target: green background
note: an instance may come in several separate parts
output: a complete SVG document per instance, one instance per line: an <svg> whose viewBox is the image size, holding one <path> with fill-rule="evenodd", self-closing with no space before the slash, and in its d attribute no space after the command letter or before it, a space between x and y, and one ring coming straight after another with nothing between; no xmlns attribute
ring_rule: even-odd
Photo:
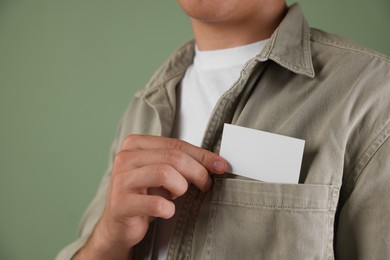
<svg viewBox="0 0 390 260"><path fill-rule="evenodd" d="M109 147L114 135L117 122L135 91L144 85L152 73L176 47L191 37L191 29L188 20L175 1L85 0L0 0L0 259L52 259L60 249L75 238L79 220L84 209L93 196L106 166ZM340 34L386 54L390 55L390 0L346 0L316 1L299 1L312 26Z"/></svg>

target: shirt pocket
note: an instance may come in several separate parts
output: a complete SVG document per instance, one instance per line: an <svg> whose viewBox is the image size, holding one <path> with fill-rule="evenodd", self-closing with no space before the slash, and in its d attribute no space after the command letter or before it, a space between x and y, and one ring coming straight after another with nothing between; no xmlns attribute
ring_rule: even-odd
<svg viewBox="0 0 390 260"><path fill-rule="evenodd" d="M287 184L277 184L237 179L226 179L222 178L216 180L212 191L206 245L203 259L333 259L333 233L334 219L338 198L339 188L331 185Z"/></svg>

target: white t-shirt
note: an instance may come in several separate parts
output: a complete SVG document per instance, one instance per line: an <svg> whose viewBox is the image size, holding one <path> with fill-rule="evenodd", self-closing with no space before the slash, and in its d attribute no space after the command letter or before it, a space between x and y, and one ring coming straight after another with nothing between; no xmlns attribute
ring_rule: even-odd
<svg viewBox="0 0 390 260"><path fill-rule="evenodd" d="M188 67L183 79L177 90L177 99L178 97L176 122L174 128L173 136L197 146L201 145L204 133L213 110L219 99L226 91L230 89L239 78L242 69L247 62L261 52L267 40L262 41L239 47L209 51L200 51L196 47L194 61L192 65ZM156 239L153 254L153 259L166 259L169 241L172 236L177 218L177 213L175 216L169 220L157 219ZM178 213L182 200L179 198L175 200L176 210Z"/></svg>

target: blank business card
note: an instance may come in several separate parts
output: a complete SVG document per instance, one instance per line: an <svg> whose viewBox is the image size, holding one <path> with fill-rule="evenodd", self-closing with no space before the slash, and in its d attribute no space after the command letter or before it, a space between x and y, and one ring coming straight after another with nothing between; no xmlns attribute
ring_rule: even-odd
<svg viewBox="0 0 390 260"><path fill-rule="evenodd" d="M224 126L220 151L220 156L224 158L229 164L229 172L238 175L266 182L279 183L290 183L297 184L299 180L300 171L302 160L305 141L300 139L290 137L238 126L234 125L226 124Z"/></svg>

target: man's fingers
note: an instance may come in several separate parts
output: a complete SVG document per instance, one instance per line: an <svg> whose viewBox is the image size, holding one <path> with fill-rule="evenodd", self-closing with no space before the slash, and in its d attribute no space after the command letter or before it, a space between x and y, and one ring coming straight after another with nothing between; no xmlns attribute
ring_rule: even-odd
<svg viewBox="0 0 390 260"><path fill-rule="evenodd" d="M213 173L223 173L227 170L227 165L226 161L216 154L201 148L195 146L183 141L176 139L171 138L154 136L146 135L129 135L125 140L122 145L121 150L131 150L135 149L150 150L163 149L174 150L178 150L186 153L204 166L209 171Z"/></svg>
<svg viewBox="0 0 390 260"><path fill-rule="evenodd" d="M121 151L116 157L116 171L123 172L128 172L129 174L136 169L150 165L167 164L171 166L187 180L203 191L207 191L211 186L211 179L207 170L205 167L186 153L179 150L133 150L129 151Z"/></svg>
<svg viewBox="0 0 390 260"><path fill-rule="evenodd" d="M160 217L166 219L170 218L174 215L175 211L175 207L174 203L160 196L151 195L135 194L131 194L125 198L122 202L122 206L118 208L118 214L125 217L142 216Z"/></svg>
<svg viewBox="0 0 390 260"><path fill-rule="evenodd" d="M162 187L168 191L174 199L182 195L187 191L188 187L188 182L175 168L168 164L155 164L153 165L149 165L135 169L130 173L127 172L121 173L126 175L123 180L125 187L130 187L130 189L157 188Z"/></svg>

